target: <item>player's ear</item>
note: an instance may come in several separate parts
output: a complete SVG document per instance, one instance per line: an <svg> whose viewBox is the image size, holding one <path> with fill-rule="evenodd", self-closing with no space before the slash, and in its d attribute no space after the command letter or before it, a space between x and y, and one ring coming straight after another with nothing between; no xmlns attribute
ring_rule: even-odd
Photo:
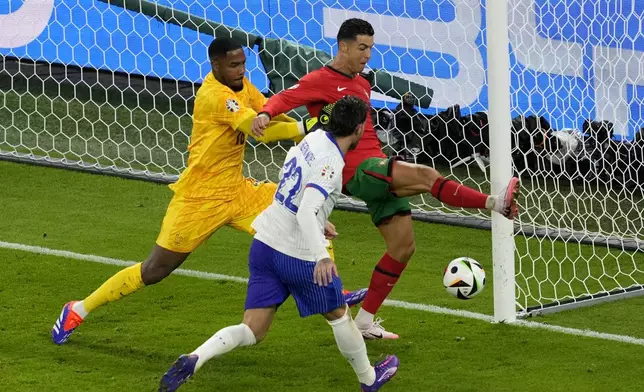
<svg viewBox="0 0 644 392"><path fill-rule="evenodd" d="M214 72L219 72L220 68L220 62L218 58L212 58L211 61L211 65Z"/></svg>
<svg viewBox="0 0 644 392"><path fill-rule="evenodd" d="M361 137L364 131L365 125L365 123L362 123L358 125L355 132L355 135L359 138Z"/></svg>
<svg viewBox="0 0 644 392"><path fill-rule="evenodd" d="M348 49L348 46L346 40L341 40L343 41L339 41L338 44L339 52L344 53L346 53Z"/></svg>

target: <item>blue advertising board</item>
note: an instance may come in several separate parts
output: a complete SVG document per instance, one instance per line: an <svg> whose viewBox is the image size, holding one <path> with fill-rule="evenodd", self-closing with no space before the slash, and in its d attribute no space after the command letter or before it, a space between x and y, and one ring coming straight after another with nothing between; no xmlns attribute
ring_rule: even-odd
<svg viewBox="0 0 644 392"><path fill-rule="evenodd" d="M629 138L644 125L644 17L644 0L509 0L512 99L513 115L528 113L543 115L557 128L579 128L585 118L613 121L618 136ZM238 0L159 0L158 3L262 36L284 38L330 52L334 50L334 37L342 20L355 16L370 20L376 31L376 47L369 67L380 68L431 87L435 91L432 112L458 103L466 111L487 110L485 8L479 0ZM188 81L201 81L209 70L206 49L211 37L94 0L9 0L0 2L0 54L37 60ZM267 87L267 79L255 52L247 50L250 79L264 91ZM373 99L388 101L386 97L374 95Z"/></svg>

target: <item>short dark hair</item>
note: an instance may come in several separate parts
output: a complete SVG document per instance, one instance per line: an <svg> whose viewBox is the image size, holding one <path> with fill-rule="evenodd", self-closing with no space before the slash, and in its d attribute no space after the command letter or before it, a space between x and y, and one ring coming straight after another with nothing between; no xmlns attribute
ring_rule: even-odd
<svg viewBox="0 0 644 392"><path fill-rule="evenodd" d="M218 57L225 56L229 52L243 48L241 44L230 38L226 37L219 37L212 41L208 48L208 57L212 60Z"/></svg>
<svg viewBox="0 0 644 392"><path fill-rule="evenodd" d="M340 27L337 36L337 41L338 43L345 40L356 40L358 35L374 36L374 30L371 24L367 21L362 19L356 18L352 18L344 21Z"/></svg>
<svg viewBox="0 0 644 392"><path fill-rule="evenodd" d="M345 96L336 102L333 107L328 124L325 127L327 131L336 137L346 137L353 134L358 126L366 121L369 108L367 104L362 100L353 96Z"/></svg>

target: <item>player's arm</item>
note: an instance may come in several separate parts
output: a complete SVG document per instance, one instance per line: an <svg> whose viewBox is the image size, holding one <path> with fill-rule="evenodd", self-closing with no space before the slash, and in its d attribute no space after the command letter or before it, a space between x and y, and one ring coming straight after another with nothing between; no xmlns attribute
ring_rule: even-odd
<svg viewBox="0 0 644 392"><path fill-rule="evenodd" d="M313 254L316 261L331 257L325 247L325 238L323 232L318 225L317 218L317 214L319 210L325 202L328 194L322 192L318 189L312 186L308 186L304 188L303 194L298 211L296 216L298 224L306 239L307 247Z"/></svg>
<svg viewBox="0 0 644 392"><path fill-rule="evenodd" d="M245 106L232 92L220 94L212 98L214 101L211 108L214 120L219 123L227 125L233 129L255 137L255 139L261 142L267 143L275 141L291 139L297 141L301 140L306 133L306 128L304 123L298 122L285 122L271 121L265 133L261 136L256 136L252 134L251 127L253 120L257 114L255 110L251 107Z"/></svg>
<svg viewBox="0 0 644 392"><path fill-rule="evenodd" d="M316 283L326 285L331 282L333 278L333 274L337 275L337 269L326 248L324 232L319 228L317 220L317 214L319 210L324 204L330 193L336 188L341 187L341 170L335 161L326 160L325 162L316 165L311 169L313 174L305 186L296 217L298 224L307 244L307 248L311 251L317 263L314 275Z"/></svg>
<svg viewBox="0 0 644 392"><path fill-rule="evenodd" d="M236 130L240 131L249 136L253 137L258 141L265 143L269 143L275 141L290 139L299 142L306 134L306 128L305 123L294 121L280 121L274 120L270 121L262 136L254 135L251 129L253 121L256 117L257 113L253 110L238 126Z"/></svg>
<svg viewBox="0 0 644 392"><path fill-rule="evenodd" d="M289 121L283 121L271 120L268 125L263 134L259 135L255 134L252 130L253 120L257 117L254 111L252 116L247 118L241 123L237 129L247 135L251 136L260 142L267 143L275 141L290 139L298 143L303 139L305 135L316 130L321 126L318 122L317 118L310 118L299 121L295 120ZM283 116L289 119L291 119L287 116Z"/></svg>
<svg viewBox="0 0 644 392"><path fill-rule="evenodd" d="M254 111L258 113L262 111L264 106L268 100L255 86L250 83L248 83L250 90L250 100L251 106ZM297 122L299 121L285 114L281 114L272 118L273 121L282 122Z"/></svg>
<svg viewBox="0 0 644 392"><path fill-rule="evenodd" d="M273 121L284 122L298 122L298 120L291 117L285 114L281 114L272 118Z"/></svg>
<svg viewBox="0 0 644 392"><path fill-rule="evenodd" d="M305 236L307 244L314 256L316 263L313 273L314 283L322 286L326 286L332 282L334 277L338 275L336 264L328 252L324 245L324 236L319 227L316 216L318 211L325 203L326 197L318 189L311 187L306 187L296 216L299 225Z"/></svg>
<svg viewBox="0 0 644 392"><path fill-rule="evenodd" d="M325 194L318 189L307 185L304 191L296 217L298 223L307 243L307 246L314 256L316 263L314 270L314 282L321 286L326 286L333 281L333 276L337 274L337 269L326 248L324 242L324 236L317 221L317 214L319 210L325 202L326 198Z"/></svg>
<svg viewBox="0 0 644 392"><path fill-rule="evenodd" d="M324 85L317 73L310 73L305 76L295 85L269 98L260 112L270 118L274 118L279 115L290 111L298 107L306 105L313 102L323 101L326 96L324 93Z"/></svg>
<svg viewBox="0 0 644 392"><path fill-rule="evenodd" d="M251 130L255 136L262 136L269 121L273 118L289 111L295 108L314 102L323 101L325 96L324 92L323 84L320 80L319 73L314 72L306 75L295 85L271 97L266 103L261 111L253 122Z"/></svg>

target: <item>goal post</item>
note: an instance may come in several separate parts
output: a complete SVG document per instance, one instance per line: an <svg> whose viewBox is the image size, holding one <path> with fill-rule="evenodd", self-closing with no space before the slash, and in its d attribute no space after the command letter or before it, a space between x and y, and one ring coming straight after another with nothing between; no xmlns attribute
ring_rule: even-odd
<svg viewBox="0 0 644 392"><path fill-rule="evenodd" d="M510 72L507 0L488 0L486 9L487 26L488 83L489 111L488 115L490 132L490 141L489 146L491 190L492 194L500 194L513 175L511 152ZM516 294L514 253L514 223L494 212L491 217L492 223L492 249L494 296L494 322L514 322L517 314L515 300Z"/></svg>
<svg viewBox="0 0 644 392"><path fill-rule="evenodd" d="M513 173L522 177L521 214L514 224L483 211L448 208L427 194L411 199L417 219L492 230L492 253L484 266L493 268L495 321L508 322L520 317L644 294L644 124L644 3L637 1L609 2L598 0L411 0L389 1L357 0L97 0L9 0L0 4L0 159L25 161L171 183L186 165L194 94L210 68L205 54L212 37L226 32L246 40L248 78L268 96L290 85L307 69L319 66L337 50L335 35L344 18L361 17L371 22L376 32L371 68L375 82L372 97L376 130L386 153L401 155L409 161L436 167L441 173L486 193L499 192ZM262 144L249 141L243 172L260 180L275 180L289 143ZM365 204L346 198L342 206L363 211Z"/></svg>

